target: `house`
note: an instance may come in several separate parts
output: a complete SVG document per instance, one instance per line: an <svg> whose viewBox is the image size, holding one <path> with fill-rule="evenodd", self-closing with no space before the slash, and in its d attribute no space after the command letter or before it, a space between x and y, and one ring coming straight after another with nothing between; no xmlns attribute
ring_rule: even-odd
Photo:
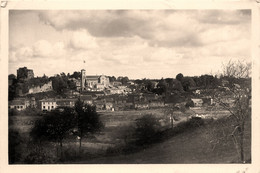
<svg viewBox="0 0 260 173"><path fill-rule="evenodd" d="M75 103L77 99L61 99L50 98L46 99L43 99L39 101L41 106L41 110L46 111L50 111L55 109L59 107L74 107L75 105Z"/></svg>
<svg viewBox="0 0 260 173"><path fill-rule="evenodd" d="M47 99L43 99L39 101L41 106L41 110L44 111L50 111L56 109L58 106L56 100L57 99L51 98Z"/></svg>
<svg viewBox="0 0 260 173"><path fill-rule="evenodd" d="M98 97L101 97L106 95L104 91L83 91L82 90L81 95L89 95L94 99Z"/></svg>
<svg viewBox="0 0 260 173"><path fill-rule="evenodd" d="M84 95L79 98L85 103L83 104L87 104L92 105L93 103L92 96L90 95Z"/></svg>
<svg viewBox="0 0 260 173"><path fill-rule="evenodd" d="M149 103L149 107L152 108L160 107L164 107L164 102L159 100L150 100Z"/></svg>
<svg viewBox="0 0 260 173"><path fill-rule="evenodd" d="M57 99L56 102L58 107L74 107L75 106L75 102L78 100L74 98L75 99L71 98L69 99Z"/></svg>
<svg viewBox="0 0 260 173"><path fill-rule="evenodd" d="M112 81L112 86L117 87L117 86L121 86L122 84L122 82L118 81L114 81L113 83Z"/></svg>
<svg viewBox="0 0 260 173"><path fill-rule="evenodd" d="M134 108L137 109L149 109L149 103L147 102L137 102L135 103L134 104Z"/></svg>
<svg viewBox="0 0 260 173"><path fill-rule="evenodd" d="M114 106L115 105L111 102L106 102L104 106L105 109L108 110L112 110Z"/></svg>
<svg viewBox="0 0 260 173"><path fill-rule="evenodd" d="M202 98L203 101L203 105L210 105L214 104L214 102L212 98L210 97L206 97Z"/></svg>
<svg viewBox="0 0 260 173"><path fill-rule="evenodd" d="M15 109L19 111L24 110L28 107L30 106L30 101L24 98L19 98L21 99L16 99L11 101L10 100L8 105L9 109Z"/></svg>
<svg viewBox="0 0 260 173"><path fill-rule="evenodd" d="M30 98L32 99L24 98L17 98L11 101L9 101L9 109L14 109L19 110L17 111L23 110L29 107L32 108L36 108L37 106L37 105L36 101L34 97Z"/></svg>
<svg viewBox="0 0 260 173"><path fill-rule="evenodd" d="M194 107L201 107L203 104L203 100L201 99L192 99L190 100L194 103Z"/></svg>
<svg viewBox="0 0 260 173"><path fill-rule="evenodd" d="M96 106L96 110L103 110L105 108L105 104L103 100L94 100L94 103L92 103Z"/></svg>

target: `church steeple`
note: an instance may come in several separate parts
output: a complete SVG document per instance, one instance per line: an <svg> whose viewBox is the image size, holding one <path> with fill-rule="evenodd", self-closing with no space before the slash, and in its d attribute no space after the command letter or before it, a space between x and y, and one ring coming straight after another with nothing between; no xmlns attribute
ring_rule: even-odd
<svg viewBox="0 0 260 173"><path fill-rule="evenodd" d="M81 90L84 90L85 89L85 85L86 73L85 69L82 69L81 72Z"/></svg>

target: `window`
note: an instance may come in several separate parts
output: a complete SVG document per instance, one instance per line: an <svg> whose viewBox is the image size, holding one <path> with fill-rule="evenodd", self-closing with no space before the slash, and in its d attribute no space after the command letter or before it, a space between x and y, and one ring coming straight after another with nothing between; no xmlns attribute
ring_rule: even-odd
<svg viewBox="0 0 260 173"><path fill-rule="evenodd" d="M19 106L16 107L19 109Z"/></svg>
<svg viewBox="0 0 260 173"><path fill-rule="evenodd" d="M43 106L43 109L45 109L45 106Z"/></svg>
<svg viewBox="0 0 260 173"><path fill-rule="evenodd" d="M48 106L48 111L50 108L50 106Z"/></svg>
<svg viewBox="0 0 260 173"><path fill-rule="evenodd" d="M52 110L54 107L55 106L51 106Z"/></svg>
<svg viewBox="0 0 260 173"><path fill-rule="evenodd" d="M23 108L23 106L20 107Z"/></svg>

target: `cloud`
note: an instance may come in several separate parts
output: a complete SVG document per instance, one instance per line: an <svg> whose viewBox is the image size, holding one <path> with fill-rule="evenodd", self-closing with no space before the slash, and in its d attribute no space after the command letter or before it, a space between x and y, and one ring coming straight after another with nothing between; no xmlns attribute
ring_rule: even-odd
<svg viewBox="0 0 260 173"><path fill-rule="evenodd" d="M46 40L40 40L36 42L31 46L25 46L21 45L20 47L13 47L10 51L10 61L12 62L24 60L22 61L35 61L32 59L41 58L45 59L48 58L61 58L65 53L65 47L63 42L57 42L53 44L49 42Z"/></svg>
<svg viewBox="0 0 260 173"><path fill-rule="evenodd" d="M250 10L103 10L97 11L92 11L41 11L39 14L41 21L52 26L58 30L70 30L75 31L85 29L94 37L133 37L137 36L149 42L150 46L169 47L175 47L184 46L195 47L202 46L203 44L202 40L205 39L204 35L199 34L205 32L213 32L215 26L211 25L228 25L232 31L231 25L239 25L242 23L249 23L250 19ZM210 39L214 41L211 37L205 37ZM220 33L218 28L217 27L218 33Z"/></svg>
<svg viewBox="0 0 260 173"><path fill-rule="evenodd" d="M39 62L46 63L51 67L51 63L74 63L69 68L61 69L65 66L59 65L56 70L53 65L52 70L56 72L58 70L66 72L70 69L80 70L82 68L86 68L89 74L104 73L104 74L123 75L122 73L141 77L145 75L157 76L170 75L183 71L196 71L196 74L202 73L206 70L210 70L211 66L219 64L226 58L231 58L235 57L244 58L250 57L250 34L251 14L250 10L86 10L64 11L57 10L53 11L37 11L30 14L38 16L33 26L36 31L32 36L31 42L24 42L10 45L10 62L39 60ZM17 33L22 30L17 23L15 26ZM19 38L27 39L21 32ZM44 24L45 30L40 30ZM30 19L27 14L26 20ZM202 66L208 64L206 68ZM27 28L32 27L28 24ZM16 38L17 34L12 36Z"/></svg>
<svg viewBox="0 0 260 173"><path fill-rule="evenodd" d="M199 11L198 14L198 20L203 23L213 24L214 25L218 24L227 25L237 25L243 23L247 23L251 18L251 10L206 10L202 11Z"/></svg>
<svg viewBox="0 0 260 173"><path fill-rule="evenodd" d="M33 46L33 56L36 57L42 57L51 56L49 55L53 52L53 48L52 46L48 41L44 40L39 40L41 41L37 41Z"/></svg>
<svg viewBox="0 0 260 173"><path fill-rule="evenodd" d="M75 31L71 33L71 36L68 41L68 45L66 45L70 48L77 49L89 49L96 48L97 46L95 38L91 36L88 32L88 31L81 29L82 30Z"/></svg>

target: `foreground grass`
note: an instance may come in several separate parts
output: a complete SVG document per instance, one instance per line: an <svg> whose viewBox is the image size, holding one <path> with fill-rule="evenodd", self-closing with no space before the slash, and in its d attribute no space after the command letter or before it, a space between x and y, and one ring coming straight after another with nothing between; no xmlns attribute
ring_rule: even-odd
<svg viewBox="0 0 260 173"><path fill-rule="evenodd" d="M122 154L114 156L106 157L95 158L90 160L80 161L76 163L106 164L148 164L152 163L158 164L162 163L166 164L175 163L239 163L239 156L236 149L231 137L229 137L222 139L220 135L217 135L222 133L222 130L219 124L208 124L208 125L197 128L193 130L189 130L185 132L172 137L169 139L163 142L155 144L148 148L142 150L136 153L128 154ZM246 123L245 140L245 153L246 160L250 160L251 156L251 122L249 119ZM226 127L228 127L230 122L224 122ZM211 141L215 138L214 142Z"/></svg>
<svg viewBox="0 0 260 173"><path fill-rule="evenodd" d="M103 134L99 135L92 139L88 138L83 141L84 154L80 157L78 157L78 144L74 138L64 141L64 152L68 151L66 158L67 161L61 163L79 163L102 164L116 164L159 163L221 163L239 163L239 158L237 152L231 137L229 138L223 138L222 132L223 128L216 123L210 124L194 129L190 129L176 135L173 135L169 132L162 134L164 139L161 141L144 148L125 154L119 152L112 156L106 153L106 148L112 145L112 147L117 147L118 143L122 143L121 134L123 133L129 132L127 125L132 124L136 118L139 118L151 111L158 118L165 118L162 110L158 109L156 114L154 110L127 111L115 112L106 112L101 114L102 120L107 126L103 130ZM31 122L41 117L35 116L13 116L9 118L13 121L9 126L10 129L17 129L22 134L27 136L33 123ZM245 156L247 160L251 158L251 120L246 121L245 144ZM55 147L50 145L49 147L44 145L45 149L55 154ZM225 121L221 124L227 127L231 127L231 122Z"/></svg>

